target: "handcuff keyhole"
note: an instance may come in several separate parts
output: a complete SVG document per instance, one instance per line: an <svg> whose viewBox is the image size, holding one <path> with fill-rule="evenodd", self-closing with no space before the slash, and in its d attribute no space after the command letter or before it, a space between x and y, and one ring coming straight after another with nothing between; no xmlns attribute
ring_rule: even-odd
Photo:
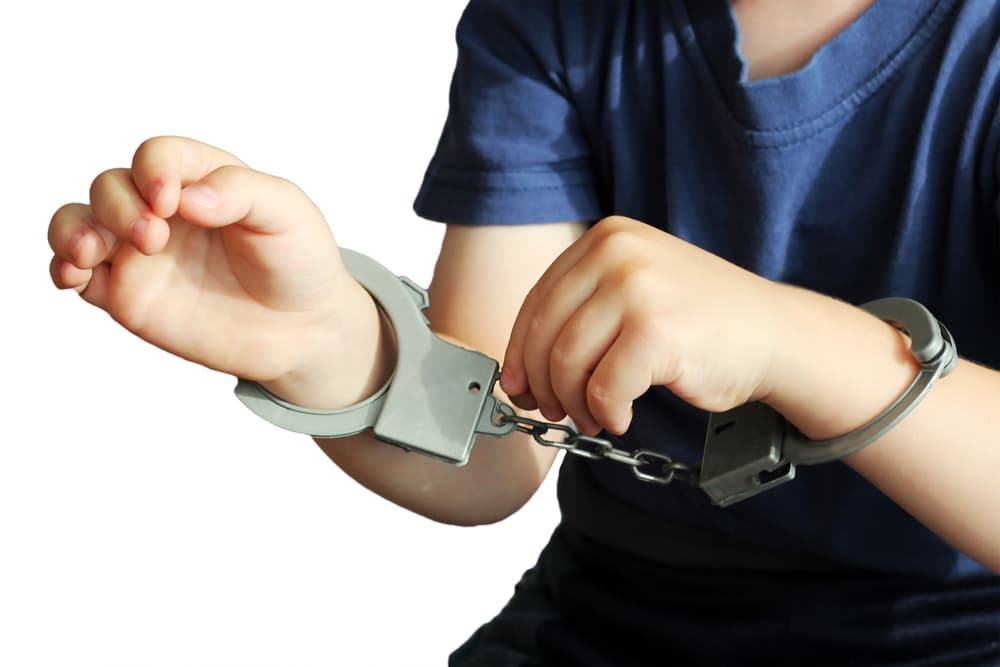
<svg viewBox="0 0 1000 667"><path fill-rule="evenodd" d="M757 476L757 482L761 485L765 485L771 482L785 477L790 473L791 467L791 463L787 463L772 471L762 471Z"/></svg>
<svg viewBox="0 0 1000 667"><path fill-rule="evenodd" d="M481 385L477 382L473 381L468 385L468 389L469 393L474 394L478 394L481 389Z"/></svg>

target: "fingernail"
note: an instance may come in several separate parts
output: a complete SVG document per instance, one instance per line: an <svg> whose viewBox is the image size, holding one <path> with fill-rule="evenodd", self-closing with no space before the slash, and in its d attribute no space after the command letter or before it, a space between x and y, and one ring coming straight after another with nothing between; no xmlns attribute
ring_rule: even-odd
<svg viewBox="0 0 1000 667"><path fill-rule="evenodd" d="M513 374L506 366L501 371L501 378L500 376L501 387L505 389L509 389L514 381Z"/></svg>
<svg viewBox="0 0 1000 667"><path fill-rule="evenodd" d="M155 209L159 193L163 190L163 182L159 180L150 185L149 190L149 197L148 202L151 208Z"/></svg>
<svg viewBox="0 0 1000 667"><path fill-rule="evenodd" d="M184 191L189 201L203 208L214 208L219 202L218 194L213 189L206 185L202 184L197 184L187 187Z"/></svg>
<svg viewBox="0 0 1000 667"><path fill-rule="evenodd" d="M132 223L130 229L130 236L133 243L137 245L141 244L146 231L148 227L148 221L141 218Z"/></svg>
<svg viewBox="0 0 1000 667"><path fill-rule="evenodd" d="M81 241L85 234L84 230L80 230L73 234L69 239L67 243L67 250L71 258L76 261L80 259L79 255L81 247Z"/></svg>

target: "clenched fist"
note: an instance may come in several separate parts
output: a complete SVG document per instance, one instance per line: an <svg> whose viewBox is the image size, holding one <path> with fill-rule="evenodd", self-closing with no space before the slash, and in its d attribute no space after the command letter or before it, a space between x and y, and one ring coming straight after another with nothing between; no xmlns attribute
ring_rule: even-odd
<svg viewBox="0 0 1000 667"><path fill-rule="evenodd" d="M569 415L581 430L592 435L602 428L621 434L631 424L631 402L653 385L663 385L694 406L708 410L721 411L764 396L770 388L770 371L779 347L781 318L775 297L781 287L660 230L629 218L611 217L599 222L554 261L526 298L514 326L503 364L502 387L522 409L538 408L552 421Z"/></svg>

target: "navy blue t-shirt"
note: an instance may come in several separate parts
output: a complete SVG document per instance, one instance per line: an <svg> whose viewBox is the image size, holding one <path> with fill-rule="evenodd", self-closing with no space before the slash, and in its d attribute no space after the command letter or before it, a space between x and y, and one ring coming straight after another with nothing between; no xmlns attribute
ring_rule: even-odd
<svg viewBox="0 0 1000 667"><path fill-rule="evenodd" d="M520 224L630 216L689 241L768 278L799 285L855 303L885 296L907 296L926 304L950 329L964 358L1000 367L1000 244L997 209L1000 127L1000 4L992 0L880 0L819 51L803 69L777 78L749 83L739 51L738 27L726 0L625 1L472 0L457 30L459 53L446 125L414 207L421 217L457 224ZM608 493L673 522L709 527L742 540L821 555L853 566L941 577L983 573L983 568L939 539L847 466L839 463L799 468L797 480L724 510L714 507L700 491L677 484L667 487L638 483L625 466L596 461L591 471ZM614 443L625 450L654 449L691 463L700 459L707 417L658 386L636 401L633 426Z"/></svg>

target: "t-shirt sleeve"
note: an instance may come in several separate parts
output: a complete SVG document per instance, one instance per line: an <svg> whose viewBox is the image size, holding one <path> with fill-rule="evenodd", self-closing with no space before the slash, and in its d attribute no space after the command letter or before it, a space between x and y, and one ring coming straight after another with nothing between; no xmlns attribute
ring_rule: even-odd
<svg viewBox="0 0 1000 667"><path fill-rule="evenodd" d="M601 215L598 186L591 163L591 152L576 111L567 92L561 59L557 11L555 1L472 0L464 11L457 30L458 58L451 85L449 112L437 149L430 163L413 207L419 216L433 220L461 224L518 224L599 219Z"/></svg>

